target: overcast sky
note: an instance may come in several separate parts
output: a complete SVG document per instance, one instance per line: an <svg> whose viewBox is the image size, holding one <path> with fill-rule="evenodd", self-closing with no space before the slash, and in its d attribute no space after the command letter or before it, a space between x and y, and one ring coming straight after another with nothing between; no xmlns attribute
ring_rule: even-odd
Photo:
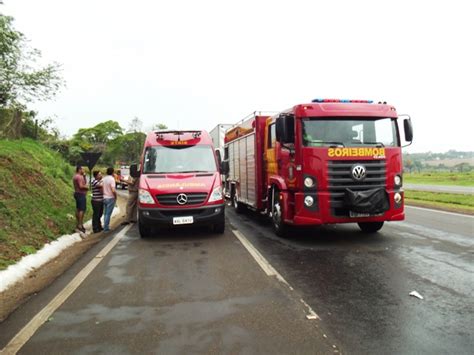
<svg viewBox="0 0 474 355"><path fill-rule="evenodd" d="M384 100L396 107L399 113L410 113L415 131L414 143L407 151L473 150L473 113L469 110L474 94L473 6L470 1L297 1L223 1L196 0L192 1L44 0L3 0L0 11L15 18L15 26L29 38L33 46L42 50L44 59L61 63L67 86L55 101L34 104L41 117L57 116L57 125L64 134L71 135L79 128L92 126L104 120L118 120L125 128L134 116L143 121L145 128L163 122L171 128L212 129L217 123L234 123L255 110L281 110L317 97Z"/></svg>

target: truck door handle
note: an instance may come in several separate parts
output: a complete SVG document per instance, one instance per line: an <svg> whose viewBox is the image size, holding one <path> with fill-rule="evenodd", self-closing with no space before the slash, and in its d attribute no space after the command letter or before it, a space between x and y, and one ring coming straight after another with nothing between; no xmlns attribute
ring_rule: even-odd
<svg viewBox="0 0 474 355"><path fill-rule="evenodd" d="M277 165L279 169L281 168L282 164L282 160L281 159L277 159Z"/></svg>

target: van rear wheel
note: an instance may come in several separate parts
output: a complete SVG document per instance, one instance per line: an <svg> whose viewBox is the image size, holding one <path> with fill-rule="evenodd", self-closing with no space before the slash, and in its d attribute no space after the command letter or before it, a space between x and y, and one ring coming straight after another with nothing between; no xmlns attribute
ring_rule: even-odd
<svg viewBox="0 0 474 355"><path fill-rule="evenodd" d="M375 233L380 230L383 226L384 222L359 222L358 224L361 230L365 233Z"/></svg>

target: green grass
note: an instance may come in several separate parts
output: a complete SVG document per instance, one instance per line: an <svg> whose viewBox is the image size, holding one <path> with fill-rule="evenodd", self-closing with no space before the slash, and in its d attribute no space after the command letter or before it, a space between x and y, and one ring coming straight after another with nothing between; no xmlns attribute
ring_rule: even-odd
<svg viewBox="0 0 474 355"><path fill-rule="evenodd" d="M75 220L67 216L74 216L75 208L73 197L72 179L74 168L64 161L59 154L32 140L0 140L0 270L17 261L23 256L34 253L46 243L62 235L71 233L75 225ZM89 217L91 208L87 208Z"/></svg>
<svg viewBox="0 0 474 355"><path fill-rule="evenodd" d="M431 205L435 207L443 207L447 208L460 209L468 211L474 212L474 196L472 195L451 194L447 193L441 193L421 191L409 190L405 192L405 198L408 202L412 201L421 203Z"/></svg>
<svg viewBox="0 0 474 355"><path fill-rule="evenodd" d="M469 186L474 186L474 172L467 172L463 173L457 172L449 173L451 172L424 172L422 173L404 173L404 182L408 183L417 184L440 185L446 185Z"/></svg>

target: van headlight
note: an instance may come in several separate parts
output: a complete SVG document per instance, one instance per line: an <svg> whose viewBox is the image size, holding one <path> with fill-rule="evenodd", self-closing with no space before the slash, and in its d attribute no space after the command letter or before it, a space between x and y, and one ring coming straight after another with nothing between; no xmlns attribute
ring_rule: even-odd
<svg viewBox="0 0 474 355"><path fill-rule="evenodd" d="M144 189L139 189L139 202L143 204L153 204L155 203L153 198L149 191Z"/></svg>
<svg viewBox="0 0 474 355"><path fill-rule="evenodd" d="M222 186L216 186L218 187L214 188L212 192L208 201L209 202L213 202L221 200L223 200Z"/></svg>

